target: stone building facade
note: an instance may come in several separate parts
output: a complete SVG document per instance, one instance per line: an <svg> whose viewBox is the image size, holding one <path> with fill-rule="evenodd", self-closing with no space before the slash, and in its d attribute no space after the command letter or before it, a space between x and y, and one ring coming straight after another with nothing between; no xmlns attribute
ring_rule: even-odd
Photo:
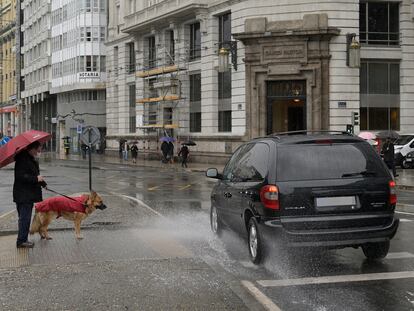
<svg viewBox="0 0 414 311"><path fill-rule="evenodd" d="M376 131L390 129L406 132L414 132L414 100L411 94L414 87L413 46L414 42L413 1L319 1L309 0L301 1L239 0L215 1L175 0L115 1L109 6L109 23L107 49L108 90L107 115L109 149L116 149L121 138L137 140L148 153L159 152L160 137L173 136L178 143L190 139L198 143L192 150L194 156L206 161L223 161L243 141L275 132L307 129L312 130L326 129L344 131L349 124L355 124L355 133L363 130ZM361 45L361 68L347 66L347 34L354 34ZM235 64L228 72L219 72L219 49L228 46L228 41L233 41Z"/></svg>
<svg viewBox="0 0 414 311"><path fill-rule="evenodd" d="M0 134L10 136L14 136L19 133L19 117L20 113L19 108L17 105L16 78L16 0L1 0L0 3L0 84Z"/></svg>

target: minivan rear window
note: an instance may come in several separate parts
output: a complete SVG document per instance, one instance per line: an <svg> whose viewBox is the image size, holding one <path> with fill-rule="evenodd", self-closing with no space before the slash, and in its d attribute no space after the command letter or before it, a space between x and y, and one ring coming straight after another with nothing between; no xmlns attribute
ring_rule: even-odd
<svg viewBox="0 0 414 311"><path fill-rule="evenodd" d="M335 144L318 144L312 145L308 144L286 145L280 145L277 158L277 181L284 181L315 180L328 179L339 179L353 176L357 177L366 176L386 177L388 173L381 160L372 147L368 144L364 142L357 143ZM359 175L363 172L369 173Z"/></svg>

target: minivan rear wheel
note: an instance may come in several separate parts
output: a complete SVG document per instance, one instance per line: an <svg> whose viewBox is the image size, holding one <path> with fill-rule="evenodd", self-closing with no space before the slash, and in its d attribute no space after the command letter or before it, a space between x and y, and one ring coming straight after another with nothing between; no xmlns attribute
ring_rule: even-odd
<svg viewBox="0 0 414 311"><path fill-rule="evenodd" d="M251 217L249 221L248 228L248 244L249 252L251 260L254 264L259 264L261 263L263 258L264 258L264 249L262 236L260 230L259 232L258 224L255 218Z"/></svg>
<svg viewBox="0 0 414 311"><path fill-rule="evenodd" d="M368 260L377 260L382 259L386 257L388 253L390 245L390 241L385 241L387 242L382 242L368 243L362 246L362 249L364 253Z"/></svg>
<svg viewBox="0 0 414 311"><path fill-rule="evenodd" d="M220 236L221 236L222 230L222 224L220 220L217 212L217 208L215 206L211 206L210 217L211 230L212 230L215 235Z"/></svg>

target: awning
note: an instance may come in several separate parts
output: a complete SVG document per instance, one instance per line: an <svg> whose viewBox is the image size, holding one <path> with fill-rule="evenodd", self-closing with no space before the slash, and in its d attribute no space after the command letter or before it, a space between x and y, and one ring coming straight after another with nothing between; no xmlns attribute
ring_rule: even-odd
<svg viewBox="0 0 414 311"><path fill-rule="evenodd" d="M17 112L17 108L14 106L10 106L8 107L0 108L0 113L6 113Z"/></svg>

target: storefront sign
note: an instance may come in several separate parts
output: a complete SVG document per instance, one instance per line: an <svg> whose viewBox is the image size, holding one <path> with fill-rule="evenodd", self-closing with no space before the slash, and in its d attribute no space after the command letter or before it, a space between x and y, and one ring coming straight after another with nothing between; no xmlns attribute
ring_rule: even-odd
<svg viewBox="0 0 414 311"><path fill-rule="evenodd" d="M284 46L264 46L263 49L263 59L266 60L290 59L304 58L305 56L305 46L303 45L288 45Z"/></svg>
<svg viewBox="0 0 414 311"><path fill-rule="evenodd" d="M79 74L79 78L81 79L96 78L100 78L100 73L98 72L80 72Z"/></svg>
<svg viewBox="0 0 414 311"><path fill-rule="evenodd" d="M17 108L13 106L8 106L10 107L0 108L0 113L7 113L16 112L17 110Z"/></svg>

